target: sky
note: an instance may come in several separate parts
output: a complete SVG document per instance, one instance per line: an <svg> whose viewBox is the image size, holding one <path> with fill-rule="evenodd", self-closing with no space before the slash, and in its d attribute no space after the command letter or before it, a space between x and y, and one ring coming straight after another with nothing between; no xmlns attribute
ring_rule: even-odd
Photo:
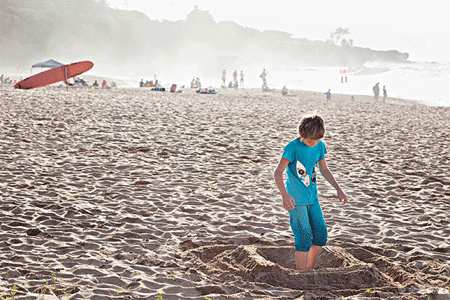
<svg viewBox="0 0 450 300"><path fill-rule="evenodd" d="M183 20L196 4L200 9L209 11L216 21L233 21L240 25L260 30L278 30L290 33L296 38L306 38L312 40L328 40L331 33L339 27L348 28L351 33L345 38L353 40L353 46L366 47L376 50L396 50L410 54L409 61L449 62L448 56L450 52L446 49L450 36L449 30L450 23L443 0L414 1L408 0L380 0L371 2L360 0L319 0L315 1L291 0L262 1L234 0L219 1L212 0L108 0L109 5L114 8L136 10L142 11L154 20L167 20L172 21Z"/></svg>

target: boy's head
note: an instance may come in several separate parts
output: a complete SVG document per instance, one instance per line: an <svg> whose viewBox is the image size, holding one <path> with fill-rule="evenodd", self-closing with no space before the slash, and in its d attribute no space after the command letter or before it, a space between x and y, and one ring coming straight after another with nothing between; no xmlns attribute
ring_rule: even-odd
<svg viewBox="0 0 450 300"><path fill-rule="evenodd" d="M319 140L323 138L325 132L325 128L323 119L318 115L316 114L312 114L314 115L308 115L303 117L300 123L298 128L299 134L302 138L310 140Z"/></svg>

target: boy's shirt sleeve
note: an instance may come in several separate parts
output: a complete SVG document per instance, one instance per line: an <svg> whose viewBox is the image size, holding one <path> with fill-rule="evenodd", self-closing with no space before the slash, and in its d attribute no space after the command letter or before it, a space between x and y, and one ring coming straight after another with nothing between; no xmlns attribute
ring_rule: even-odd
<svg viewBox="0 0 450 300"><path fill-rule="evenodd" d="M327 155L327 150L325 145L322 140L321 142L320 140L320 148L321 146L320 150L319 161L325 158L326 153Z"/></svg>
<svg viewBox="0 0 450 300"><path fill-rule="evenodd" d="M284 158L288 160L292 163L295 159L295 149L292 145L292 143L289 143L284 149L283 151L282 158Z"/></svg>

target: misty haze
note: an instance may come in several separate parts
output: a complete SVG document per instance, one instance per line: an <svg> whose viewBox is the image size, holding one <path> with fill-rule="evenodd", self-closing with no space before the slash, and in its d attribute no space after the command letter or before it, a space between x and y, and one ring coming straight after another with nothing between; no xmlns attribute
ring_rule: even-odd
<svg viewBox="0 0 450 300"><path fill-rule="evenodd" d="M220 77L222 69L228 69L230 74L234 69L240 70L244 69L247 74L259 74L263 68L274 69L311 66L344 66L348 67L361 65L368 61L405 62L408 58L408 54L395 51L376 51L365 48L353 47L347 43L336 45L330 41L314 41L298 38L292 38L292 33L276 31L261 31L239 25L232 21L216 21L210 13L195 6L183 21L154 21L141 12L109 8L105 1L85 0L74 1L30 0L24 7L24 2L19 0L2 0L0 5L1 19L0 65L7 69L20 64L20 70L37 62L51 58L64 63L68 63L83 60L92 60L95 64L94 73L112 77L116 76L136 79L153 77L154 74L175 80L189 81L193 76L206 77Z"/></svg>

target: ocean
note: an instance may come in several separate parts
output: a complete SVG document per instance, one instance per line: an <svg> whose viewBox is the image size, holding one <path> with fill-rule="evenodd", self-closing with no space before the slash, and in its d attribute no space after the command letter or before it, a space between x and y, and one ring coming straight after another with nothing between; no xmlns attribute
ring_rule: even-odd
<svg viewBox="0 0 450 300"><path fill-rule="evenodd" d="M438 63L418 62L404 63L400 64L371 62L358 67L347 68L343 67L288 67L267 69L268 73L267 80L269 88L282 89L284 85L290 90L303 90L321 92L325 93L330 89L331 93L355 95L373 95L373 87L376 83L380 83L380 96L382 96L383 84L386 88L388 97L399 98L416 101L431 106L450 106L450 98L446 87L450 80L450 63ZM245 76L245 88L261 88L262 81L259 76L263 69L254 69L249 71L243 68ZM215 78L203 78L203 86L220 87L220 74ZM231 70L227 70L227 83L231 78ZM237 69L239 74L241 69Z"/></svg>
<svg viewBox="0 0 450 300"><path fill-rule="evenodd" d="M332 93L336 93L360 95L373 95L372 87L379 82L380 84L380 95L382 95L383 84L386 86L388 97L392 97L413 100L432 106L450 106L450 97L447 91L447 84L450 83L450 63L439 63L414 62L405 64L367 63L360 67L348 68L334 68L318 67L281 69L269 71L268 81L269 87L280 89L285 85L290 89L298 89L322 92L324 93L330 88Z"/></svg>

